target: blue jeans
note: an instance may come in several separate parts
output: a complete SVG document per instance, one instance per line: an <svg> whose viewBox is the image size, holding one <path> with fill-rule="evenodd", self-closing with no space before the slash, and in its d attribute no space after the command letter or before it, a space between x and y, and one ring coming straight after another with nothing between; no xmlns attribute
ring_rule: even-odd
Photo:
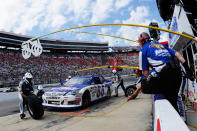
<svg viewBox="0 0 197 131"><path fill-rule="evenodd" d="M125 89L123 80L121 80L119 84L116 88L115 90L115 94L118 95L118 89L121 85L121 87L125 94L125 90L127 89Z"/></svg>

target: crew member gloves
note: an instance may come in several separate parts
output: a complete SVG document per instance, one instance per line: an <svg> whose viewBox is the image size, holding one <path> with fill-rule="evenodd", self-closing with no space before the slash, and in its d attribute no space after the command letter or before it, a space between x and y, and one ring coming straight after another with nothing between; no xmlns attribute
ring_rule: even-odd
<svg viewBox="0 0 197 131"><path fill-rule="evenodd" d="M153 77L158 77L158 74L154 71L152 71L147 78L147 81L151 81L149 80Z"/></svg>
<svg viewBox="0 0 197 131"><path fill-rule="evenodd" d="M186 73L186 77L190 79L192 81L196 80L195 79L193 73L189 67L187 63L188 62L185 62L182 64L185 69Z"/></svg>

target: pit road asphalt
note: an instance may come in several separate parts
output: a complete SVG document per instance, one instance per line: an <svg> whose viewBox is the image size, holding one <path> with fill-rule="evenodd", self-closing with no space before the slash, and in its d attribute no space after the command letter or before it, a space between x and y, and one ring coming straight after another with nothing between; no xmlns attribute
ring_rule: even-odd
<svg viewBox="0 0 197 131"><path fill-rule="evenodd" d="M14 107L12 103L3 103L8 106L2 108L2 104L0 107L0 112L5 111L7 107L13 110L8 111L10 115L5 115L2 117L0 117L0 123L1 131L23 131L48 130L76 131L80 130L81 131L92 131L90 130L99 131L128 131L152 131L152 96L144 94L139 94L137 98L128 102L116 110L106 115L98 117L89 117L83 118L55 115L54 113L60 114L65 113L75 113L83 111L85 109L69 110L49 110L45 111L45 114L41 120L33 120L26 111L26 119L22 120L20 119L18 111L16 102ZM89 110L79 115L95 115L106 112L119 105L125 101L126 99L121 89L119 89L119 97L113 97L114 93L113 93L111 98L99 101L94 103L88 108ZM126 85L130 83L129 80L126 84Z"/></svg>

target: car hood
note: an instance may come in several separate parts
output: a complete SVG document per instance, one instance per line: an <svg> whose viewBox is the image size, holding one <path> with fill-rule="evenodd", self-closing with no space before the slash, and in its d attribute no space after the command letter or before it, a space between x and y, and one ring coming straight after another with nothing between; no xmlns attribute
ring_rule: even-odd
<svg viewBox="0 0 197 131"><path fill-rule="evenodd" d="M74 84L76 85L64 85L60 87L56 87L51 89L46 90L45 92L65 92L66 93L72 91L77 91L89 85Z"/></svg>

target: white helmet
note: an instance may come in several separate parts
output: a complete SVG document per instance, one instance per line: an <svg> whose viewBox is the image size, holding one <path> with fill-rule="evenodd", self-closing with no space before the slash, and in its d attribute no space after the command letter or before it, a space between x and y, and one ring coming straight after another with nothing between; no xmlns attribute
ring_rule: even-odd
<svg viewBox="0 0 197 131"><path fill-rule="evenodd" d="M27 74L26 72L24 77L25 79L29 78L33 78L33 77L31 73L27 72Z"/></svg>
<svg viewBox="0 0 197 131"><path fill-rule="evenodd" d="M114 74L118 72L116 70L112 70L113 75Z"/></svg>
<svg viewBox="0 0 197 131"><path fill-rule="evenodd" d="M71 76L68 76L68 79L71 79Z"/></svg>
<svg viewBox="0 0 197 131"><path fill-rule="evenodd" d="M38 85L38 90L43 90L43 86L42 85Z"/></svg>

